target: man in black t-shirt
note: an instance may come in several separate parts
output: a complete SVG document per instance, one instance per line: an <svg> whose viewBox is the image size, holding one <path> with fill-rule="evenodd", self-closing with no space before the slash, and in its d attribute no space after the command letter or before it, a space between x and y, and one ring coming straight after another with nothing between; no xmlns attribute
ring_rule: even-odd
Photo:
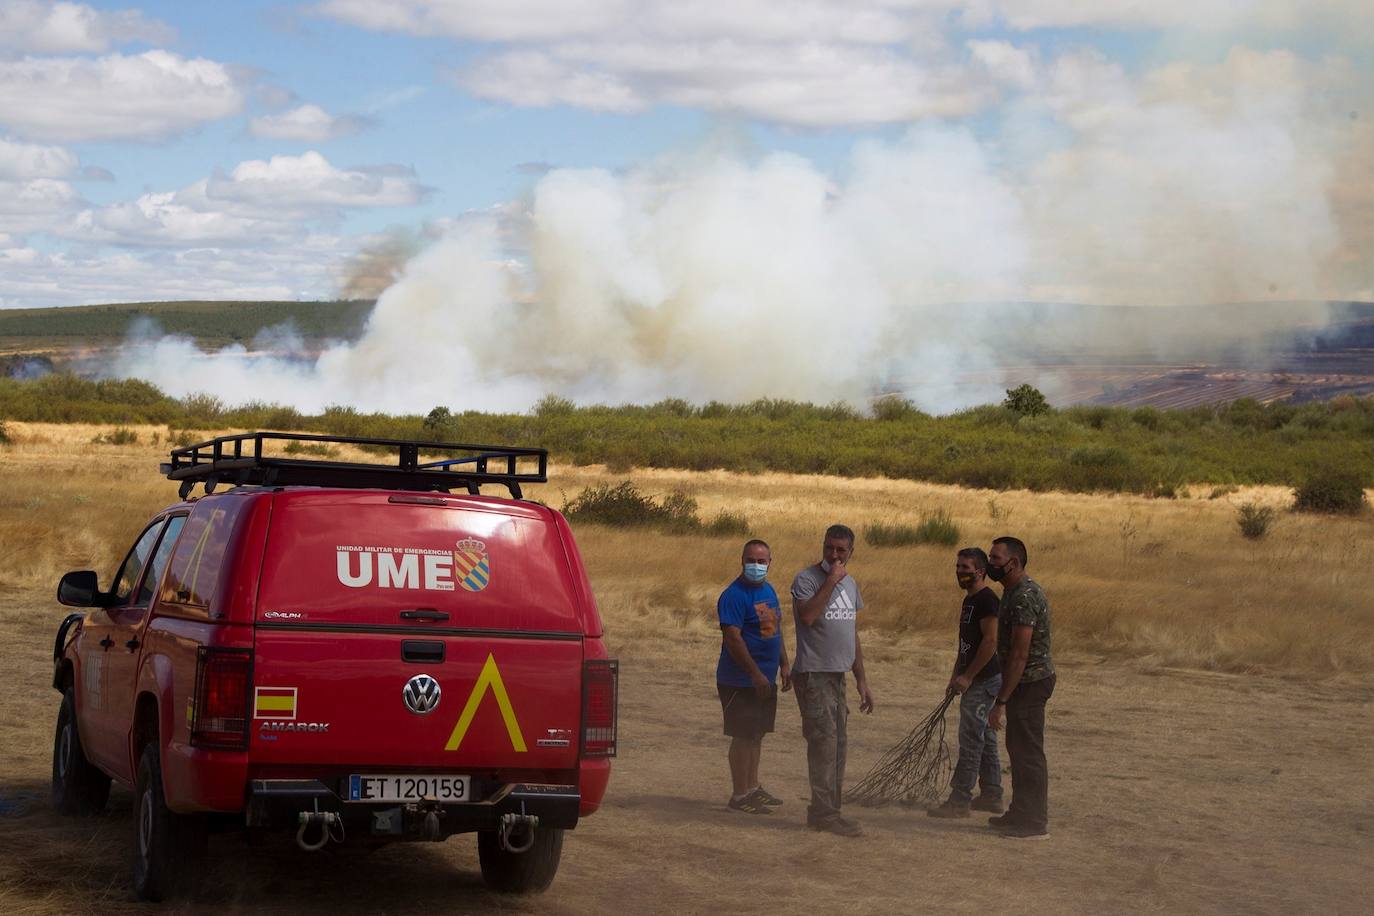
<svg viewBox="0 0 1374 916"><path fill-rule="evenodd" d="M965 595L960 612L958 649L948 688L960 694L959 756L951 782L951 794L944 803L927 811L931 816L949 818L969 817L971 809L1000 813L1003 809L1003 793L996 732L988 728L987 720L1002 683L999 663L996 653L999 598L985 583L988 556L982 549L974 547L957 551L956 578ZM982 787L976 800L972 794L976 784Z"/></svg>

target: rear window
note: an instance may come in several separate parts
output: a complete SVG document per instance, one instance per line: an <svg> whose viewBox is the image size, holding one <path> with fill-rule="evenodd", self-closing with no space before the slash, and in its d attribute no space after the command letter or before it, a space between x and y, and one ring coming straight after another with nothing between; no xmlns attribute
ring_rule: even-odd
<svg viewBox="0 0 1374 916"><path fill-rule="evenodd" d="M445 612L449 626L498 629L580 631L573 586L560 536L546 514L524 504L451 498L425 498L377 493L287 493L276 497L259 601L259 621L395 624L403 611L424 609Z"/></svg>
<svg viewBox="0 0 1374 916"><path fill-rule="evenodd" d="M207 609L219 584L226 551L232 537L239 514L248 501L244 499L224 497L197 503L184 525L172 556L169 569L160 594L160 603Z"/></svg>

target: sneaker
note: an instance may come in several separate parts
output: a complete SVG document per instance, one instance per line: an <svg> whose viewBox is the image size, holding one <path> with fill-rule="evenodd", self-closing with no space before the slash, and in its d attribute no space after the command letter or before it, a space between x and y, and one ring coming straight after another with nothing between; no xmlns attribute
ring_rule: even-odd
<svg viewBox="0 0 1374 916"><path fill-rule="evenodd" d="M968 818L970 814L970 805L966 803L960 803L951 797L938 806L927 809L928 816L940 818Z"/></svg>
<svg viewBox="0 0 1374 916"><path fill-rule="evenodd" d="M812 829L823 832L827 832L844 837L862 837L863 831L857 822L836 815L808 824Z"/></svg>
<svg viewBox="0 0 1374 916"><path fill-rule="evenodd" d="M1040 840L1049 838L1048 828L1023 825L1013 825L999 831L1003 838Z"/></svg>
<svg viewBox="0 0 1374 916"><path fill-rule="evenodd" d="M1009 812L999 816L990 817L987 822L990 827L998 829L1010 828L1016 825L1016 821L1012 814Z"/></svg>
<svg viewBox="0 0 1374 916"><path fill-rule="evenodd" d="M773 807L782 805L784 801L770 793L760 785L751 793L751 797L757 802L768 807Z"/></svg>
<svg viewBox="0 0 1374 916"><path fill-rule="evenodd" d="M994 814L1001 814L1004 810L1004 806L1002 796L998 795L994 796L984 793L972 800L970 807L974 810L990 812Z"/></svg>
<svg viewBox="0 0 1374 916"><path fill-rule="evenodd" d="M741 798L731 797L727 804L728 809L750 814L763 815L771 815L772 811L760 801L752 793Z"/></svg>

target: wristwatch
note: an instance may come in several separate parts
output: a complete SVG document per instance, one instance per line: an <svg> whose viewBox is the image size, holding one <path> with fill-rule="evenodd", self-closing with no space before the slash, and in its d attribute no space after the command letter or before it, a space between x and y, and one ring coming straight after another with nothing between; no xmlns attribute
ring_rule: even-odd
<svg viewBox="0 0 1374 916"><path fill-rule="evenodd" d="M994 706L1007 706L1008 701L1000 698L996 698Z"/></svg>

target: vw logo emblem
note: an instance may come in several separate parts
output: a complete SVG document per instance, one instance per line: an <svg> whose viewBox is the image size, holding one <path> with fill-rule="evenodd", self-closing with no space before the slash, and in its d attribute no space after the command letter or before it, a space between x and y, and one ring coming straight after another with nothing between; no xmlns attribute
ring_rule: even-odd
<svg viewBox="0 0 1374 916"><path fill-rule="evenodd" d="M412 713L422 715L431 712L438 706L441 696L441 689L437 680L427 674L420 674L411 678L405 685L403 689L403 699L406 706Z"/></svg>

